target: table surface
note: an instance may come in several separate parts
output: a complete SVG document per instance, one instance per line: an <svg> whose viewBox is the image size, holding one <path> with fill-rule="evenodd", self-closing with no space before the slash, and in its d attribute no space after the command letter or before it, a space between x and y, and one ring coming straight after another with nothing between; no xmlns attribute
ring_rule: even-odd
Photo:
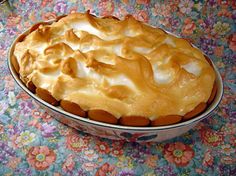
<svg viewBox="0 0 236 176"><path fill-rule="evenodd" d="M190 1L186 0L162 1L139 0L135 1L127 0L120 1L102 0L98 1L92 0L72 1L34 0L29 1L25 0L14 1L10 1L11 11L1 5L0 18L0 175L52 175L56 176L63 175L144 175L148 176L161 175L236 175L236 158L235 154L236 144L236 110L235 106L236 92L235 80L236 74L236 23L236 1L218 1L214 0L206 1L198 0ZM99 138L78 132L58 122L44 111L37 108L34 101L17 86L10 74L7 65L7 54L9 47L16 36L39 20L46 20L54 18L58 15L77 12L82 12L89 10L98 15L114 15L120 18L130 13L137 19L168 30L189 39L211 57L219 69L224 81L224 96L218 109L214 112L213 116L199 123L197 127L180 137L161 143L148 143L144 144L128 143Z"/></svg>

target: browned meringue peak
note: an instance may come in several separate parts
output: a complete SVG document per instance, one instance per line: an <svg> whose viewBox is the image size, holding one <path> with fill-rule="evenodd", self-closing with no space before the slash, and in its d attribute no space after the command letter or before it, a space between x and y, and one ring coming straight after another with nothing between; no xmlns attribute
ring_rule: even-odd
<svg viewBox="0 0 236 176"><path fill-rule="evenodd" d="M122 116L135 115L148 117L152 120L160 116L171 115L183 115L192 110L201 102L206 102L210 96L215 78L214 71L205 59L203 54L197 49L192 47L186 40L177 38L160 30L149 26L135 20L132 16L128 16L123 20L120 21L111 17L109 18L99 18L86 14L71 14L50 25L44 24L39 26L39 28L28 35L23 41L16 44L14 53L20 65L20 74L26 84L31 80L36 86L47 90L58 100L67 100L79 104L81 108L85 110L98 109L104 110L114 115L118 118Z"/></svg>

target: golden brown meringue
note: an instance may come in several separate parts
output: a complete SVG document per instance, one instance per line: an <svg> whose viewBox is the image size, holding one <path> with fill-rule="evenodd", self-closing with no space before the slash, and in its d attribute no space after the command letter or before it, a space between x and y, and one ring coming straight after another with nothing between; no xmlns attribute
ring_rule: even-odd
<svg viewBox="0 0 236 176"><path fill-rule="evenodd" d="M71 14L51 24L45 24L41 25L35 30L25 37L23 41L16 44L14 54L19 64L20 69L19 73L22 79L27 85L31 80L35 86L47 90L52 96L58 100L66 100L77 104L84 110L100 109L108 112L119 118L122 116L142 116L147 117L151 120L161 117L171 115L177 115L182 116L191 111L200 103L207 102L211 94L215 78L215 74L213 69L206 60L204 56L198 49L194 48L184 39L177 38L158 29L152 27L135 20L132 16L128 16L123 20L117 20L113 18L98 18L88 14L81 14Z"/></svg>

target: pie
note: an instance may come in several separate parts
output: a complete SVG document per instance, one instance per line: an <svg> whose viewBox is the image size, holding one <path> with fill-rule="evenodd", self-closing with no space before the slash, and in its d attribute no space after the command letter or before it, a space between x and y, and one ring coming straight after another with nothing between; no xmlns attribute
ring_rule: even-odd
<svg viewBox="0 0 236 176"><path fill-rule="evenodd" d="M154 126L167 125L190 119L203 112L212 101L216 93L215 72L210 60L198 49L194 47L185 39L176 37L158 28L153 27L136 20L130 15L121 20L114 17L97 17L87 13L76 13L62 17L52 23L40 23L33 26L28 34L20 37L13 48L12 62L21 79L27 87L45 101L55 106L59 106L66 111L79 116L102 122L127 126Z"/></svg>

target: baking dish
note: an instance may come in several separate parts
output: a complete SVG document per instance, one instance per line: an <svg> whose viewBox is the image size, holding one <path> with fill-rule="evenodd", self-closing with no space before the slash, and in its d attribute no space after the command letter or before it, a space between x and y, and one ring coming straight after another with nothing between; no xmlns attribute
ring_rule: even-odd
<svg viewBox="0 0 236 176"><path fill-rule="evenodd" d="M74 128L87 133L101 137L119 140L123 140L139 142L147 141L148 142L153 141L158 142L172 138L180 135L186 132L196 126L199 121L207 117L209 117L214 110L219 104L223 94L223 84L219 72L213 62L212 64L214 69L216 73L216 77L217 93L213 101L209 107L202 113L198 116L190 120L171 125L162 126L156 127L131 127L125 126L115 125L99 122L84 118L78 116L67 112L63 110L59 107L55 107L39 98L28 89L20 79L19 76L13 66L11 58L13 51L15 43L30 32L32 28L27 30L23 33L15 40L10 48L8 57L8 61L9 69L13 77L19 86L37 102L39 103L39 105L52 115L56 119ZM55 21L55 20L44 22L40 22L49 24ZM165 31L166 33L170 32Z"/></svg>

